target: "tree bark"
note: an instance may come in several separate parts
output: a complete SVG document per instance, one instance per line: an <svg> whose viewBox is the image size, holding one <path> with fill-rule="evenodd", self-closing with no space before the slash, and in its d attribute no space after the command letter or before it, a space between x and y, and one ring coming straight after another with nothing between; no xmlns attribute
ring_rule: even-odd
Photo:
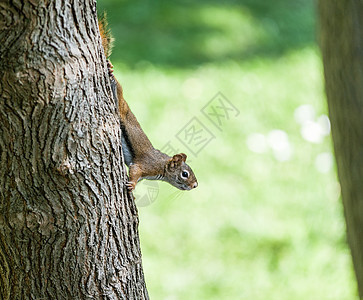
<svg viewBox="0 0 363 300"><path fill-rule="evenodd" d="M126 176L121 147L121 132L116 107L112 100L107 67L98 30L95 0L13 1L0 2L0 216L0 299L148 299L142 267L138 230L138 216L135 204L124 188Z"/></svg>
<svg viewBox="0 0 363 300"><path fill-rule="evenodd" d="M320 26L320 39L323 58L327 97L332 129L332 133L339 178L341 186L342 196L347 229L347 235L353 259L353 263L358 283L359 294L363 299L363 163L363 0L320 0L319 6Z"/></svg>

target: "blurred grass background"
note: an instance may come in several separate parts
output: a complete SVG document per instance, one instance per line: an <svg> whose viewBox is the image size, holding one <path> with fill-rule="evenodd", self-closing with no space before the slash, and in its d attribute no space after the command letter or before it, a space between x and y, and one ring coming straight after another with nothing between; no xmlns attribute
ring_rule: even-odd
<svg viewBox="0 0 363 300"><path fill-rule="evenodd" d="M111 57L116 76L123 85L126 99L156 148L161 148L169 141L176 148L188 154L188 159L198 178L199 188L190 192L180 192L165 183L157 183L153 191L145 182L138 185L135 193L139 199L140 233L144 270L151 299L338 299L358 299L349 250L346 244L345 227L339 189L333 160L322 77L322 65L315 35L316 18L314 0L306 0L174 1L133 1L105 0L98 3L98 11L106 10L115 41L115 48ZM194 157L176 137L176 133L193 117L197 118L215 135L215 139ZM240 112L239 116L227 119L221 132L200 111L220 91ZM143 195L150 197L150 191L158 193L157 198L149 201Z"/></svg>

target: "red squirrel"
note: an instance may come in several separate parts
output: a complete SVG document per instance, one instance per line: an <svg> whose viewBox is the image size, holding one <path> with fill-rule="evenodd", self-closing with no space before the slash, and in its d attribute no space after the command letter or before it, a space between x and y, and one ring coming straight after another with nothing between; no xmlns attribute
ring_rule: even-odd
<svg viewBox="0 0 363 300"><path fill-rule="evenodd" d="M109 72L114 99L118 105L122 131L122 147L124 160L129 169L129 179L126 185L130 192L134 189L138 181L143 179L156 180L161 180L167 182L181 190L190 190L197 187L198 183L193 171L185 161L187 157L185 153L176 154L172 157L154 148L152 144L142 129L134 114L133 114L123 96L123 91L122 87L113 74L113 67L108 59L111 53L113 40L110 31L107 26L106 14L98 22L104 50L107 60Z"/></svg>

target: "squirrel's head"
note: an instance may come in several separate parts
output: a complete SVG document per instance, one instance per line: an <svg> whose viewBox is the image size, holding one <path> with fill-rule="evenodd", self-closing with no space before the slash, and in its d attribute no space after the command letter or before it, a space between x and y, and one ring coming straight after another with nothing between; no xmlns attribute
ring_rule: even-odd
<svg viewBox="0 0 363 300"><path fill-rule="evenodd" d="M181 153L173 156L167 163L165 169L165 178L164 180L168 182L172 185L181 190L190 190L197 187L198 183L196 178L192 170L185 162L187 157L185 153Z"/></svg>

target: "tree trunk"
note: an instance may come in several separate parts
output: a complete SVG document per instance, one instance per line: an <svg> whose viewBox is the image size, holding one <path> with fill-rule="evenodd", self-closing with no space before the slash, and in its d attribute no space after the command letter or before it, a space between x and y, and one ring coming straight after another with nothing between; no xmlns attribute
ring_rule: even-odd
<svg viewBox="0 0 363 300"><path fill-rule="evenodd" d="M138 214L134 203L124 188L126 176L121 147L121 134L116 107L112 100L107 68L97 25L96 4L94 0L10 1L0 3L0 220L0 287L1 299L148 299L142 267L138 230Z"/></svg>
<svg viewBox="0 0 363 300"><path fill-rule="evenodd" d="M360 297L363 298L363 0L320 0L319 6L320 22L320 35L324 66L327 96L332 129L332 133L344 208L347 227L348 242L350 246L353 259L353 263L358 283Z"/></svg>

